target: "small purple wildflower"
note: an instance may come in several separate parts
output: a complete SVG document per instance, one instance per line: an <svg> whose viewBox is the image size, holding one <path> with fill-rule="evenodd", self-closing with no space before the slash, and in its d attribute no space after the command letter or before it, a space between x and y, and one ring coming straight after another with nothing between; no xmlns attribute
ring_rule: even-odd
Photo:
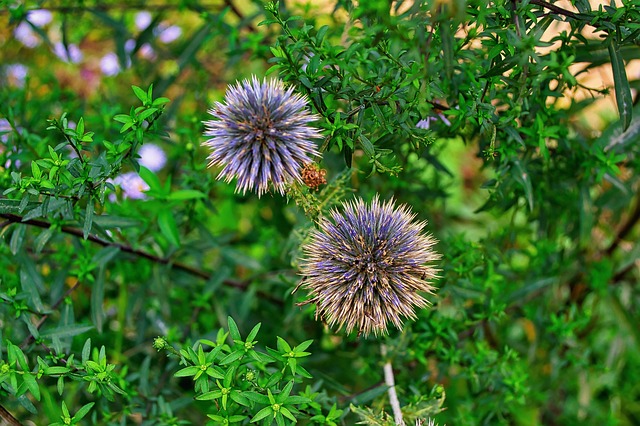
<svg viewBox="0 0 640 426"><path fill-rule="evenodd" d="M18 135L23 134L24 128L20 127L13 128L7 119L1 118L0 121L0 154L6 154L7 159L4 164L4 168L8 169L12 167L16 168L20 168L21 164L20 160L11 161L11 157L19 155L21 151L16 144L15 137L16 139L16 131Z"/></svg>
<svg viewBox="0 0 640 426"><path fill-rule="evenodd" d="M147 143L142 146L138 151L138 155L140 156L139 163L140 165L145 167L151 171L156 172L160 171L165 165L167 161L166 155L162 149L158 146L154 144Z"/></svg>
<svg viewBox="0 0 640 426"><path fill-rule="evenodd" d="M37 47L40 43L40 39L31 26L28 22L22 21L14 30L14 37L25 46L29 48L33 48Z"/></svg>
<svg viewBox="0 0 640 426"><path fill-rule="evenodd" d="M205 136L212 138L202 144L212 149L209 158L209 166L223 166L218 178L223 178L228 184L234 177L238 179L236 189L244 194L248 189L257 192L259 197L268 190L269 182L279 193L284 194L286 185L294 181L301 182L300 170L306 164L311 162L313 157L320 155L311 139L319 138L320 132L308 124L318 117L306 111L306 97L295 93L293 87L286 89L281 81L264 79L261 83L255 76L250 80L246 80L228 89L225 98L225 103L216 102L215 106L208 112L218 120L205 121Z"/></svg>
<svg viewBox="0 0 640 426"><path fill-rule="evenodd" d="M150 60L154 60L157 56L152 46L148 43L144 43L140 48L137 53L143 58Z"/></svg>
<svg viewBox="0 0 640 426"><path fill-rule="evenodd" d="M79 47L75 44L68 44L66 47L62 42L58 42L53 45L53 50L55 55L64 62L78 64L83 58L83 54Z"/></svg>
<svg viewBox="0 0 640 426"><path fill-rule="evenodd" d="M102 73L106 76L112 76L116 75L121 71L121 67L118 58L116 54L111 51L101 58L100 62L100 66Z"/></svg>
<svg viewBox="0 0 640 426"><path fill-rule="evenodd" d="M428 117L427 119L423 119L419 121L418 122L416 125L417 128L428 130L430 127L431 120L432 121L436 119L433 117Z"/></svg>
<svg viewBox="0 0 640 426"><path fill-rule="evenodd" d="M129 56L131 53L134 49L136 45L136 40L132 39L129 39L125 41L124 48L125 51Z"/></svg>
<svg viewBox="0 0 640 426"><path fill-rule="evenodd" d="M28 74L28 67L20 63L15 64L10 64L6 66L6 72L9 83L15 87L23 88Z"/></svg>
<svg viewBox="0 0 640 426"><path fill-rule="evenodd" d="M136 172L128 172L123 174L122 174L113 179L113 184L121 187L123 199L146 199L147 197L144 192L149 190L149 186L144 181Z"/></svg>
<svg viewBox="0 0 640 426"><path fill-rule="evenodd" d="M28 21L34 25L38 27L42 27L48 24L52 21L52 15L51 11L44 9L38 9L36 10L32 10L28 12L27 17Z"/></svg>
<svg viewBox="0 0 640 426"><path fill-rule="evenodd" d="M179 38L182 33L182 29L178 26L173 25L165 27L159 27L158 40L163 43L168 44L173 42Z"/></svg>
<svg viewBox="0 0 640 426"><path fill-rule="evenodd" d="M135 19L135 25L138 30L143 30L147 28L152 21L152 16L150 12L146 11L141 11L136 14Z"/></svg>
<svg viewBox="0 0 640 426"><path fill-rule="evenodd" d="M306 303L316 303L316 316L324 319L332 326L345 327L347 334L356 329L362 334L386 334L388 321L401 330L403 317L416 319L414 308L423 308L429 304L419 292L433 293L434 288L429 282L437 276L438 270L430 264L439 259L440 255L432 249L436 241L431 235L422 233L426 222L413 222L415 216L405 204L396 208L393 201L381 203L376 195L369 206L361 199L343 203L344 214L332 209L330 215L332 220L321 219L319 229L312 231L309 242L302 245L303 257L300 268L304 277L300 285L310 291L310 298Z"/></svg>

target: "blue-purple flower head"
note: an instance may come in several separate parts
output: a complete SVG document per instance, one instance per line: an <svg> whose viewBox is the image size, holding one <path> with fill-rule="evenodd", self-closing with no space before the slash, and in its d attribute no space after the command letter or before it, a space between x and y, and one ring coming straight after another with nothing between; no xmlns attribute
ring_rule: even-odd
<svg viewBox="0 0 640 426"><path fill-rule="evenodd" d="M309 291L310 298L306 303L316 303L316 317L321 317L331 326L337 325L338 329L345 328L347 333L357 330L359 334L386 334L388 322L401 330L403 318L416 319L415 309L427 306L429 302L423 297L423 293L432 293L434 289L430 282L437 276L438 271L432 264L441 257L433 248L437 240L423 232L426 222L415 222L415 216L406 205L395 207L393 200L381 203L376 196L369 205L361 199L343 203L343 213L336 210L330 212L331 219L321 219L318 229L313 231L308 242L302 246L303 256L300 267L303 278L301 286Z"/></svg>
<svg viewBox="0 0 640 426"><path fill-rule="evenodd" d="M211 138L202 144L210 148L209 166L222 166L218 179L224 179L227 183L236 178L237 182L236 190L244 194L247 190L254 191L260 196L268 190L270 185L283 195L287 185L301 180L301 168L319 155L313 139L320 137L320 132L309 124L318 118L306 109L307 100L304 96L296 93L292 87L286 89L281 81L264 79L261 83L255 76L250 80L245 80L228 89L223 103L217 102L209 112L216 119L205 122L205 136Z"/></svg>

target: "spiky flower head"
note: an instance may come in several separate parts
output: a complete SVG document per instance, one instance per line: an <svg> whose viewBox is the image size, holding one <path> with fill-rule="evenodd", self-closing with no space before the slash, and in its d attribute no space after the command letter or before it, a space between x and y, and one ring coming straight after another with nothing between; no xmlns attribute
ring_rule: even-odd
<svg viewBox="0 0 640 426"><path fill-rule="evenodd" d="M209 112L217 120L205 121L205 136L211 138L202 144L212 149L209 158L209 166L223 166L218 178L223 178L227 183L237 177L236 191L244 193L248 190L256 191L259 197L267 191L270 183L283 195L287 184L301 180L300 169L319 154L312 139L320 137L320 132L308 124L318 118L306 110L306 98L302 95L295 93L293 87L286 89L281 81L264 79L261 83L254 75L251 80L245 80L229 88L226 93L224 103L217 102Z"/></svg>
<svg viewBox="0 0 640 426"><path fill-rule="evenodd" d="M308 243L303 244L300 270L304 278L300 285L310 291L310 298L306 303L316 303L316 317L321 317L332 326L344 327L348 334L356 328L360 334L386 334L389 321L401 330L403 318L415 319L415 308L424 308L428 303L420 292L432 293L434 288L429 282L437 276L438 270L431 264L441 256L432 249L436 241L432 236L423 232L426 222L414 222L415 216L406 205L396 207L393 200L381 203L376 195L369 206L361 199L344 203L342 213L335 209L330 212L331 220L325 218L320 220L318 229L312 232Z"/></svg>

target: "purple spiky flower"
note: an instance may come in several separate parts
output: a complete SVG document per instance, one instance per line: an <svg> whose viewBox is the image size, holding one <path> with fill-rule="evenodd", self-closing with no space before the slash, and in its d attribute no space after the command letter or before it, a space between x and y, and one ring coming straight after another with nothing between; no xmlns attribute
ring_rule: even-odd
<svg viewBox="0 0 640 426"><path fill-rule="evenodd" d="M320 155L312 139L320 137L320 132L308 124L318 118L306 110L306 98L302 95L295 93L293 87L286 89L280 80L264 80L260 82L254 75L250 81L246 80L227 90L224 103L217 102L209 112L218 120L205 121L205 136L211 138L202 144L212 149L209 158L209 166L223 166L218 178L223 178L227 183L237 177L236 190L244 193L248 190L256 191L259 197L267 191L270 183L283 195L287 184L301 180L300 169L306 164L311 162L313 157Z"/></svg>
<svg viewBox="0 0 640 426"><path fill-rule="evenodd" d="M431 235L422 232L427 222L414 222L415 216L405 204L395 208L393 200L381 203L376 195L369 206L361 199L343 203L343 214L336 210L330 212L331 220L324 218L319 222L319 229L312 231L308 243L303 244L300 268L304 277L300 285L309 290L310 298L305 303L316 303L316 317L321 317L332 326L345 327L348 334L356 328L360 334L386 334L389 321L401 330L403 318L415 319L415 309L427 306L428 302L420 293L433 293L434 288L430 283L437 275L438 270L431 264L441 256L432 249L436 241Z"/></svg>

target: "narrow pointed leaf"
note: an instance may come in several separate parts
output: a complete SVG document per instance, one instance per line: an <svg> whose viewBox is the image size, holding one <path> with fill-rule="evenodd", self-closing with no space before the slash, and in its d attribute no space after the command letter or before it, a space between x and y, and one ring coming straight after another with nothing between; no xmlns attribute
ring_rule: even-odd
<svg viewBox="0 0 640 426"><path fill-rule="evenodd" d="M615 89L616 100L624 132L631 125L632 116L633 102L630 88L626 73L624 61L620 53L619 46L614 36L611 39L608 48L611 60Z"/></svg>

